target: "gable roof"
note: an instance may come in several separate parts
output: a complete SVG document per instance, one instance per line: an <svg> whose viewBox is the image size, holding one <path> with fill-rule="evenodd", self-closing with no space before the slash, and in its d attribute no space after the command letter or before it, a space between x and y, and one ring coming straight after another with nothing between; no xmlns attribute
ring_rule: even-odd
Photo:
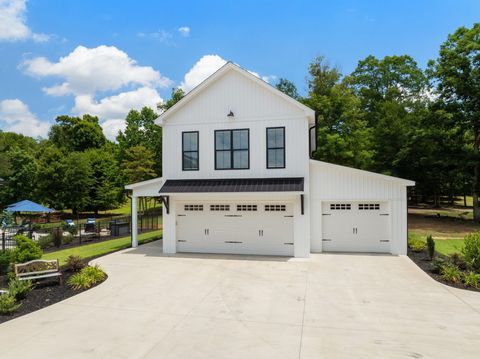
<svg viewBox="0 0 480 359"><path fill-rule="evenodd" d="M313 110L277 89L273 86L254 75L248 71L231 62L228 62L189 92L179 101L173 106L158 116L155 123L160 126L170 117L194 98L202 92L211 84L215 82L225 74L230 71L235 71L255 82L263 88L293 105L302 110L312 123L315 121L315 114Z"/></svg>
<svg viewBox="0 0 480 359"><path fill-rule="evenodd" d="M392 182L399 185L407 186L415 186L415 182L413 181L397 177L382 174L374 172L357 169L356 168L339 165L322 161L311 159L310 163L317 166L322 166L328 168L345 171L349 172L353 174L376 178L382 180Z"/></svg>

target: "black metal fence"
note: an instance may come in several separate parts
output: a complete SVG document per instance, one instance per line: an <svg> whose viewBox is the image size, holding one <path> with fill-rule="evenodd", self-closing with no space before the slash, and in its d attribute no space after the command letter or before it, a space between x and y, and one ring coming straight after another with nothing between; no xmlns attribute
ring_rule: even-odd
<svg viewBox="0 0 480 359"><path fill-rule="evenodd" d="M45 251L57 250L59 248L72 247L88 243L101 241L130 235L131 231L131 216L121 216L123 217L100 218L93 221L82 222L60 223L56 226L46 228L33 225L14 226L0 230L0 250L14 249L16 245L14 238L17 234L22 234L36 241L42 248ZM156 213L138 214L138 233L162 229L162 219L161 214Z"/></svg>

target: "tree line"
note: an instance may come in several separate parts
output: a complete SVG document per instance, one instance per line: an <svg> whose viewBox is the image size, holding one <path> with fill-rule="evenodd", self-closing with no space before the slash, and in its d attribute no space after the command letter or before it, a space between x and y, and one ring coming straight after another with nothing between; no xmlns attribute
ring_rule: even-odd
<svg viewBox="0 0 480 359"><path fill-rule="evenodd" d="M440 47L438 57L430 61L426 69L421 68L410 55L377 57L369 56L360 61L352 73L343 75L323 57L318 57L311 62L308 69L306 96L300 96L294 84L286 79L280 79L277 88L302 102L316 111L318 124L317 133L318 150L313 154L316 159L414 180L416 185L411 194L414 200L430 201L439 206L440 196L445 196L453 202L455 195L473 195L474 219L480 220L479 200L480 184L479 148L480 144L480 23L469 28L461 27L448 37Z"/></svg>
<svg viewBox="0 0 480 359"><path fill-rule="evenodd" d="M353 72L344 75L324 57L317 57L309 65L306 79L307 93L302 97L292 82L283 78L276 83L277 88L315 110L317 118L317 138L318 148L314 155L316 159L405 178L417 181L411 196L414 200L431 201L437 206L442 195L452 200L459 195L473 195L474 219L480 220L479 194L480 190L480 23L469 28L461 27L448 37L440 47L438 56L423 70L410 55L377 57L369 56L359 61ZM123 185L162 176L162 130L153 123L157 115L153 109L144 108L140 111L132 110L126 117L127 128L118 134L115 143L106 139L99 124L98 118L87 114L82 117L59 116L49 132L48 138L40 141L14 133L0 133L0 177L6 181L0 188L0 206L27 198L39 201L56 209L70 208L76 211L96 211L114 208L124 201ZM160 112L166 110L185 95L180 89L173 89L171 98L159 107Z"/></svg>
<svg viewBox="0 0 480 359"><path fill-rule="evenodd" d="M162 135L161 128L153 123L158 115L154 110L146 107L139 111L131 110L126 117L126 129L119 132L115 142L107 140L97 117L86 114L81 117L63 116L57 117L49 132L47 139L36 140L30 137L19 134L0 131L0 176L3 180L0 186L0 208L20 200L27 199L40 202L57 210L70 209L75 213L82 211L91 211L95 212L117 208L125 201L124 185L154 178L161 175L161 147ZM161 112L170 107L185 95L181 90L175 89L172 94L172 98L160 107Z"/></svg>

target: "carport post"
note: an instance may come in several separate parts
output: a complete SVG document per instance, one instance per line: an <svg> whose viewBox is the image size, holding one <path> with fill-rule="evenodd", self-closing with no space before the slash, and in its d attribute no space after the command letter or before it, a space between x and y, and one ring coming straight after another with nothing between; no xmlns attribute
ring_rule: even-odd
<svg viewBox="0 0 480 359"><path fill-rule="evenodd" d="M138 212L137 208L138 198L137 196L132 196L131 211L131 240L132 248L136 248L138 245L138 241L137 237L138 231Z"/></svg>

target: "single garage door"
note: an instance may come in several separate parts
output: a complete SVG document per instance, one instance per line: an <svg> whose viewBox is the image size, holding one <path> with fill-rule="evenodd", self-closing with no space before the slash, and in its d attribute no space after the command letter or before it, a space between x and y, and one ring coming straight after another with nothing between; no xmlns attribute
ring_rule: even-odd
<svg viewBox="0 0 480 359"><path fill-rule="evenodd" d="M324 202L322 206L322 242L324 251L355 252L367 252L390 253L390 219L388 202L352 202Z"/></svg>
<svg viewBox="0 0 480 359"><path fill-rule="evenodd" d="M293 242L293 212L291 203L259 202L188 202L177 204L177 219L176 224L177 252L184 252L220 253L272 255L293 256L294 249Z"/></svg>

